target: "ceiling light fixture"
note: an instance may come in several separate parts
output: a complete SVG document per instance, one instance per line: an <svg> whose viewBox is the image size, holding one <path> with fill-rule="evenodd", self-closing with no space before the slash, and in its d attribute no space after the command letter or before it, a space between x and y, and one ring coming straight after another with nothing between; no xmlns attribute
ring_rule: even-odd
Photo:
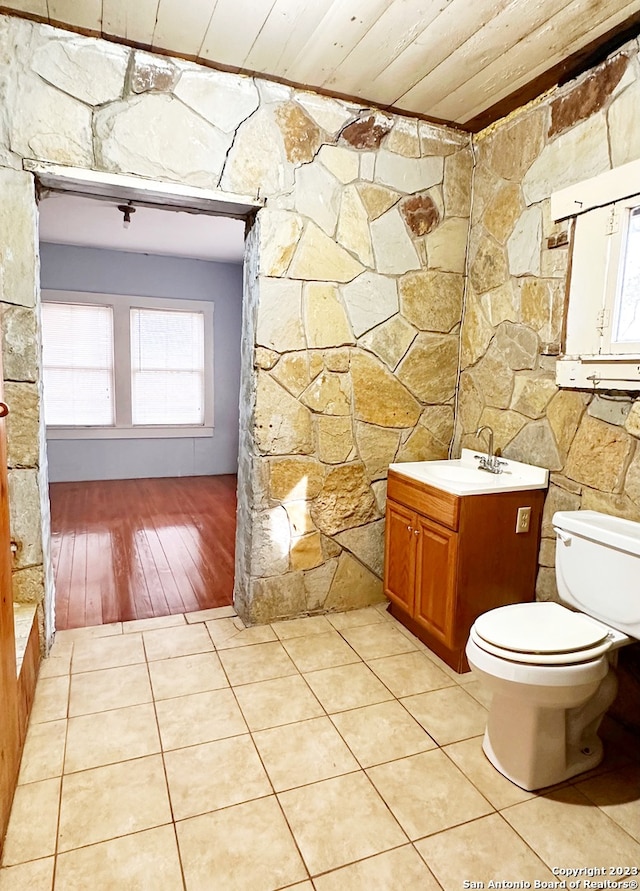
<svg viewBox="0 0 640 891"><path fill-rule="evenodd" d="M123 228L128 229L130 225L131 219L131 214L135 213L136 209L130 203L126 205L118 205L118 209L123 215Z"/></svg>

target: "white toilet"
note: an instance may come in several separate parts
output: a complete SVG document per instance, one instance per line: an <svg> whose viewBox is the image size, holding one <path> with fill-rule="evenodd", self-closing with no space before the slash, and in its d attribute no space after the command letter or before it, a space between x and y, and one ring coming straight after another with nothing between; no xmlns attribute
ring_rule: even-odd
<svg viewBox="0 0 640 891"><path fill-rule="evenodd" d="M573 609L551 602L520 603L494 609L480 616L471 629L465 653L472 669L493 694L483 744L484 752L500 773L528 791L560 782L595 766L602 760L603 746L596 732L606 711L616 697L617 683L611 664L613 651L640 638L640 524L592 511L557 512L552 519L556 534L556 575L560 599Z"/></svg>

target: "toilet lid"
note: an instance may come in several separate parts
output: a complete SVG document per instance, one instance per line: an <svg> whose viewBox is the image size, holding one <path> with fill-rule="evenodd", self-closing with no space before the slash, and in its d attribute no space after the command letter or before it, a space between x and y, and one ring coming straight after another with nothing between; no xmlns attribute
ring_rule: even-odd
<svg viewBox="0 0 640 891"><path fill-rule="evenodd" d="M602 624L553 602L534 602L509 605L492 610L480 616L475 623L475 631L479 638L500 649L525 654L553 654L576 653L593 648L607 639L609 630Z"/></svg>

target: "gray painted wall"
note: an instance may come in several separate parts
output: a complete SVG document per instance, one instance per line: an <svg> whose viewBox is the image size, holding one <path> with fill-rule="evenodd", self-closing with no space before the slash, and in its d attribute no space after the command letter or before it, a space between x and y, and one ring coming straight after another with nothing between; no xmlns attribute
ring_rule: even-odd
<svg viewBox="0 0 640 891"><path fill-rule="evenodd" d="M167 439L48 440L49 477L52 482L100 479L115 479L236 473L237 469L238 447L240 359L242 303L242 266L164 256L119 252L42 243L40 249L42 288L210 301L214 302L214 437Z"/></svg>

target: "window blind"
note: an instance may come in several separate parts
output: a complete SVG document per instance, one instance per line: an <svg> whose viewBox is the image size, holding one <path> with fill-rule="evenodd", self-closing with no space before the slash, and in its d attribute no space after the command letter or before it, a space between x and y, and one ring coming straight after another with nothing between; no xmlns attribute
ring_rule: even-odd
<svg viewBox="0 0 640 891"><path fill-rule="evenodd" d="M113 323L111 307L85 304L42 303L44 401L46 425L76 426L91 425L109 426L114 425Z"/></svg>
<svg viewBox="0 0 640 891"><path fill-rule="evenodd" d="M131 316L132 424L137 425L202 425L204 421L204 380L205 372L204 343L204 314L197 312L169 311L132 308Z"/></svg>

